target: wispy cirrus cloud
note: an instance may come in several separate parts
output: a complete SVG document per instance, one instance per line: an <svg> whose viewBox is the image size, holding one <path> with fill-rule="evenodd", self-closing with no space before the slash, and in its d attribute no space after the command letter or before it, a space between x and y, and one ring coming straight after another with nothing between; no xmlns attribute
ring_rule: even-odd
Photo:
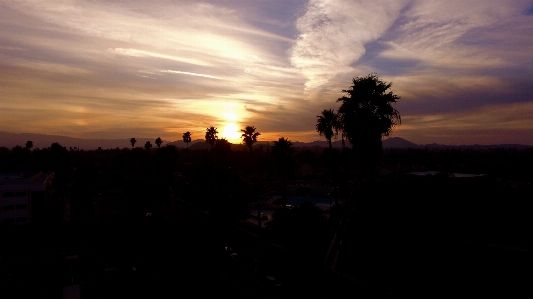
<svg viewBox="0 0 533 299"><path fill-rule="evenodd" d="M121 55L136 57L147 57L158 58L175 61L194 65L207 66L213 66L213 64L206 61L201 60L197 59L193 59L185 57L163 54L155 52L141 50L135 49L116 48L114 49L108 49L108 52L116 54Z"/></svg>
<svg viewBox="0 0 533 299"><path fill-rule="evenodd" d="M358 61L365 53L365 44L378 39L384 34L399 16L403 5L401 1L374 1L370 2L358 1L310 0L305 15L299 18L296 26L301 33L291 51L291 63L307 77L306 88L318 87L327 83L337 75L342 74L353 73L352 64Z"/></svg>
<svg viewBox="0 0 533 299"><path fill-rule="evenodd" d="M159 70L159 72L163 73L180 74L194 76L203 77L213 79L220 79L218 77L206 74L201 74L197 73L187 72L172 70Z"/></svg>

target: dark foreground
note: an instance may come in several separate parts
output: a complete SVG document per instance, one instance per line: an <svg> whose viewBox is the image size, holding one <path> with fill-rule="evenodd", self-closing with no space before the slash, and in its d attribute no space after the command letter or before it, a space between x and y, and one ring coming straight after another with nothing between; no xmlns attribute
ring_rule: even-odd
<svg viewBox="0 0 533 299"><path fill-rule="evenodd" d="M448 183L425 181L420 185L416 182L385 182L392 192L378 185L360 189L358 194L373 194L368 201L355 197L337 232L338 245L334 241L329 259L310 259L305 251L291 252L271 244L261 233L235 222L229 223L186 205L176 206L187 219L164 220L150 217L82 226L74 223L23 227L4 227L0 232L0 298L79 298L68 294L78 294L82 298L163 298L175 296L191 297L276 298L310 297L315 298L348 297L377 298L430 298L471 297L529 298L533 295L531 211L527 201L531 188L519 189L488 188L487 182Z"/></svg>
<svg viewBox="0 0 533 299"><path fill-rule="evenodd" d="M323 265L322 261L305 261L261 241L255 235L236 227L201 220L192 227L184 224L168 224L150 220L135 224L109 225L89 228L61 227L20 231L3 232L0 288L3 298L68 298L68 290L75 293L79 290L82 298L162 298L170 296L198 297L227 296L234 298L289 298L294 296L319 298L342 297L387 298L446 298L458 296L517 298L528 298L532 293L529 253L518 250L510 253L499 248L477 248L472 244L465 244L463 248L433 248L439 244L432 244L402 256L402 252L395 254L396 264L371 263L364 258L353 261L345 261L345 265L360 266L348 272L352 277L343 277ZM377 249L379 254L386 254L387 250ZM383 256L385 262L391 262L390 257ZM226 251L224 247L231 247L232 251ZM266 277L275 277L275 282Z"/></svg>

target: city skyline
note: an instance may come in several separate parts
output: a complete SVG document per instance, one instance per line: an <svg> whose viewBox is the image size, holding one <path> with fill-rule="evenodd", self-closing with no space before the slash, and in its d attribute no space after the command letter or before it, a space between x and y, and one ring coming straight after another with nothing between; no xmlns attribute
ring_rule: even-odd
<svg viewBox="0 0 533 299"><path fill-rule="evenodd" d="M203 138L207 127L218 127L219 137L239 144L241 130L251 124L261 133L260 140L276 140L281 137L303 142L325 139L315 131L317 117L323 109L338 108L343 89L349 89L352 78L375 73L384 81L391 82L393 92L401 97L395 107L401 114L402 122L389 137L400 137L418 144L533 144L533 38L533 4L529 1L375 1L371 2L314 0L306 1L150 1L69 1L53 2L0 0L0 126L5 132L59 135L81 138L123 138L151 136L180 141L183 132L190 131L194 140Z"/></svg>

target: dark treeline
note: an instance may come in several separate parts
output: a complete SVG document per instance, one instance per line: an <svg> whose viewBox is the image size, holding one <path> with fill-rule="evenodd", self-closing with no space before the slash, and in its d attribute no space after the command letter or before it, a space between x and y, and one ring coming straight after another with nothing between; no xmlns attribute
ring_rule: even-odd
<svg viewBox="0 0 533 299"><path fill-rule="evenodd" d="M148 150L141 148L129 148L86 151L82 150L68 150L55 142L50 148L32 150L18 146L11 149L0 148L0 173L27 173L43 171L55 172L54 197L58 200L72 199L73 220L89 219L91 215L90 203L93 197L105 193L118 193L130 216L139 216L152 213L169 218L173 212L171 199L178 198L188 201L207 211L234 219L244 219L249 216L249 208L257 197L266 194L284 196L288 184L301 181L320 186L336 186L339 197L350 199L363 197L370 178L376 184L384 182L393 190L403 190L400 186L392 187L391 176L397 181L414 182L419 179L404 179L410 172L437 171L440 176L447 177L455 174L485 174L481 180L499 185L510 185L525 188L532 183L533 151L529 149L520 150L510 149L476 150L447 149L443 150L413 149L388 149L383 151L380 165L374 174L369 176L360 172L349 147L342 150L323 148L294 148L280 156L273 145L255 145L252 152L243 147L237 150L216 148L200 150L179 149L169 144ZM373 195L381 197L383 189Z"/></svg>
<svg viewBox="0 0 533 299"><path fill-rule="evenodd" d="M272 151L272 145L254 145L252 158L243 146L236 150L229 149L201 150L187 150L168 145L149 151L138 147L133 149L127 148L86 151L82 150L69 150L55 142L51 147L33 150L19 146L10 148L0 147L0 171L5 172L18 173L37 171L67 172L75 168L97 168L103 171L114 171L122 173L134 173L150 175L171 175L177 171L189 171L194 172L203 167L214 168L206 172L215 174L217 170L226 168L252 179L259 177L274 181L282 172L292 178L298 176L298 167L308 163L313 168L315 176L319 175L325 178L328 170L338 168L356 170L351 148L337 149L330 150L316 147L294 148L288 160L281 162ZM422 149L418 148L402 149L383 149L379 171L394 174L404 174L412 172L429 171L452 173L486 174L491 177L519 181L532 181L533 150L508 148L484 149Z"/></svg>

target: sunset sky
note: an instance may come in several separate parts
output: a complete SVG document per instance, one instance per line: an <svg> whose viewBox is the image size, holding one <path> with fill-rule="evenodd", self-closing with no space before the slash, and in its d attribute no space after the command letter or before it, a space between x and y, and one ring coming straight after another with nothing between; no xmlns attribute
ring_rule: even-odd
<svg viewBox="0 0 533 299"><path fill-rule="evenodd" d="M456 1L411 0L407 1L289 0L220 0L204 1L182 0L44 0L0 0L0 131L15 133L25 132L86 138L160 137L168 141L180 140L184 131L191 131L193 140L203 138L207 127L216 126L221 136L239 143L240 129L253 124L261 134L259 140L276 140L282 136L294 141L322 140L315 129L317 116L323 109L338 108L336 101L351 84L352 78L376 73L382 80L393 83L392 90L401 97L395 107L401 113L402 123L390 136L401 137L415 143L468 144L518 143L533 145L533 1L468 0Z"/></svg>

